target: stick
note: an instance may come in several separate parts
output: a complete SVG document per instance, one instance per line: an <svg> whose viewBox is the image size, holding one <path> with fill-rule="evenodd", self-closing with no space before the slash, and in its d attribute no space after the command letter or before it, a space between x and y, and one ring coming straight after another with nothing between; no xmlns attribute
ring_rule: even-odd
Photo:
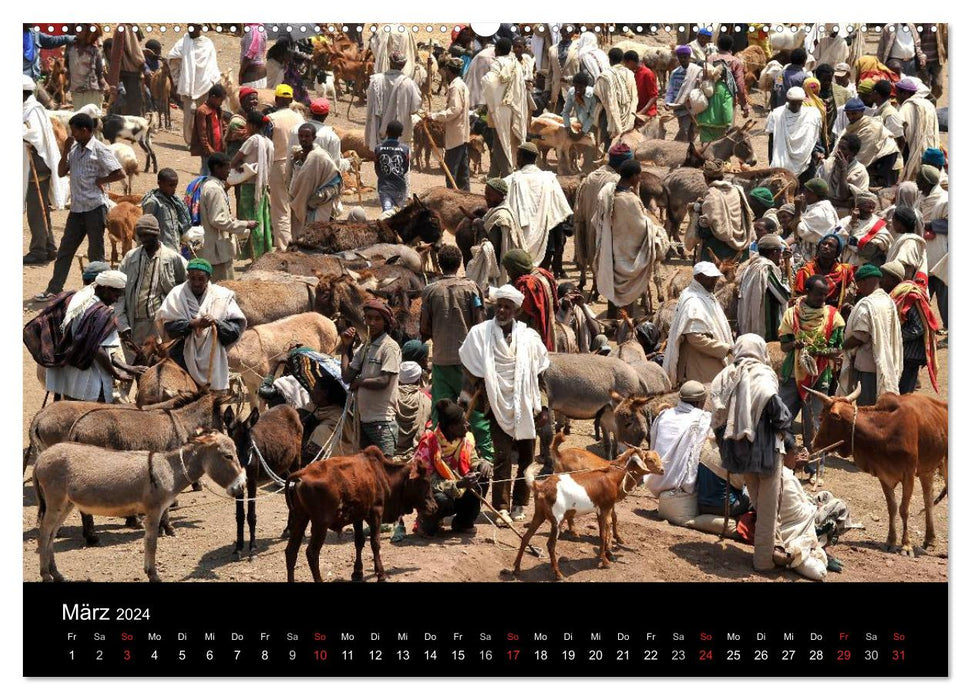
<svg viewBox="0 0 971 700"><path fill-rule="evenodd" d="M44 225L46 236L48 240L52 238L47 219L47 212L43 211L44 207L44 200L38 177L33 160L33 154L30 154L28 161L32 177L37 193L39 205L42 209L42 218ZM56 176L56 173L52 173L51 177Z"/></svg>
<svg viewBox="0 0 971 700"><path fill-rule="evenodd" d="M807 462L811 462L820 456L831 451L845 442L841 440L837 442L822 449L812 453L807 457Z"/></svg>
<svg viewBox="0 0 971 700"><path fill-rule="evenodd" d="M211 385L212 374L213 372L216 347L218 342L217 334L215 328L215 323L209 325L213 335L211 339L212 346L211 347L208 368L207 381L207 385Z"/></svg>
<svg viewBox="0 0 971 700"><path fill-rule="evenodd" d="M472 413L475 409L476 403L481 395L484 384L480 383L478 387L470 400L469 405L465 413L465 420L468 421Z"/></svg>
<svg viewBox="0 0 971 700"><path fill-rule="evenodd" d="M515 526L505 521L497 510L484 498L473 489L469 489L483 505L487 507L492 512L504 523L508 526L510 530L518 536L520 540L524 540L524 535L517 530ZM541 556L539 552L532 544L527 545L527 550L534 556L538 558Z"/></svg>
<svg viewBox="0 0 971 700"><path fill-rule="evenodd" d="M424 119L419 122L433 148L433 153L435 154L436 158L443 169L452 188L458 190L456 183L448 167L445 162L444 158L438 151L439 148L431 134Z"/></svg>

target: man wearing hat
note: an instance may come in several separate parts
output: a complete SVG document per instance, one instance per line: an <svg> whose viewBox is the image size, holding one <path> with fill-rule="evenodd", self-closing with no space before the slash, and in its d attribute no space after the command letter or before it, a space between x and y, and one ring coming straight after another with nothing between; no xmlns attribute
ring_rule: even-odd
<svg viewBox="0 0 971 700"><path fill-rule="evenodd" d="M717 51L717 47L712 42L713 33L712 29L706 26L700 26L696 38L687 44L688 47L691 51L691 60L696 63L700 64L704 64L707 58L714 55Z"/></svg>
<svg viewBox="0 0 971 700"><path fill-rule="evenodd" d="M754 239L753 228L754 215L741 186L724 179L725 162L717 159L707 159L703 167L703 174L708 189L700 205L700 216L697 223L698 235L702 242L700 260L729 259L744 260L748 258L749 246Z"/></svg>
<svg viewBox="0 0 971 700"><path fill-rule="evenodd" d="M445 109L428 115L432 120L445 122L445 162L459 190L470 191L468 142L470 138L469 105L469 90L461 76L464 63L461 58L450 56L444 59L444 76L448 81ZM446 186L452 186L446 177Z"/></svg>
<svg viewBox="0 0 971 700"><path fill-rule="evenodd" d="M48 113L34 96L35 82L25 74L22 78L23 88L23 161L24 204L31 236L28 254L23 257L23 265L45 265L56 257L57 250L50 218L50 208L63 209L66 200L68 183L57 174L61 155L53 131Z"/></svg>
<svg viewBox="0 0 971 700"><path fill-rule="evenodd" d="M840 220L837 232L842 239L845 235L845 245L842 256L843 261L857 267L867 262L878 264L883 262L893 238L885 220L875 214L878 203L877 196L869 192L859 192L854 199L855 205L848 216Z"/></svg>
<svg viewBox="0 0 971 700"><path fill-rule="evenodd" d="M273 160L270 170L268 181L269 186L273 241L277 250L286 250L292 238L290 209L289 184L287 177L288 158L290 153L291 135L304 121L303 117L291 108L294 94L292 86L282 83L275 88L275 110L269 114L272 131L273 153Z"/></svg>
<svg viewBox="0 0 971 700"><path fill-rule="evenodd" d="M526 142L528 134L529 113L525 80L521 65L511 53L512 43L509 39L501 38L495 42L495 58L488 72L482 79L482 97L488 109L489 125L494 131L493 146L490 151L489 177L507 177L512 171L517 158L517 149Z"/></svg>
<svg viewBox="0 0 971 700"><path fill-rule="evenodd" d="M898 310L903 344L903 367L899 387L900 395L911 393L916 389L919 372L922 367L926 366L934 390L940 393L937 376L937 343L936 332L939 326L935 315L930 305L930 299L925 288L908 279L904 266L898 260L881 266L882 277L880 283L881 288L890 295Z"/></svg>
<svg viewBox="0 0 971 700"><path fill-rule="evenodd" d="M921 164L921 159L925 149L942 147L936 108L926 97L929 93L928 89L913 78L906 77L896 83L899 116L903 126L903 137L907 147L903 151L905 163L902 175L903 180L915 179Z"/></svg>
<svg viewBox="0 0 971 700"><path fill-rule="evenodd" d="M679 65L671 73L668 80L665 101L665 105L672 110L678 121L679 129L675 137L676 141L687 142L693 140L693 129L694 123L688 104L690 92L698 85L703 73L701 66L692 62L692 52L689 46L682 45L676 48L675 53Z"/></svg>
<svg viewBox="0 0 971 700"><path fill-rule="evenodd" d="M784 243L780 236L769 234L757 240L758 255L751 258L738 277L739 302L738 307L738 330L740 334L751 333L762 336L766 341L778 340L778 328L792 292L786 283L787 279L780 267L782 263Z"/></svg>
<svg viewBox="0 0 971 700"><path fill-rule="evenodd" d="M948 328L948 230L949 192L941 187L940 182L941 171L931 165L922 165L917 174L916 183L922 196L919 201L919 210L925 229L923 236L926 241L926 252L929 290L931 297L936 297L945 328Z"/></svg>
<svg viewBox="0 0 971 700"><path fill-rule="evenodd" d="M155 321L156 313L169 292L176 286L186 281L186 261L177 251L161 244L159 223L153 215L145 214L136 221L134 232L136 238L141 245L128 252L121 261L119 269L127 278L125 293L121 297L116 307L119 329L122 339L140 347L149 336L159 336Z"/></svg>
<svg viewBox="0 0 971 700"><path fill-rule="evenodd" d="M898 145L894 136L879 117L865 115L865 103L857 97L848 101L844 107L847 125L842 135L854 134L860 139L861 147L856 159L871 173L873 182L889 186L896 184L903 163Z"/></svg>
<svg viewBox="0 0 971 700"><path fill-rule="evenodd" d="M225 127L224 140L226 153L230 158L234 157L244 143L249 137L246 126L247 116L252 111L258 111L259 105L259 95L256 89L251 87L241 87L238 92L239 111L231 116ZM239 197L237 189L237 202Z"/></svg>
<svg viewBox="0 0 971 700"><path fill-rule="evenodd" d="M486 291L488 287L508 281L505 271L498 265L504 251L522 246L522 233L517 220L506 202L508 187L507 181L500 178L490 178L486 183L484 193L488 209L482 218L475 219L472 223L477 245L473 247L473 257L466 266L466 276L475 281L481 290Z"/></svg>
<svg viewBox="0 0 971 700"><path fill-rule="evenodd" d="M183 137L186 145L191 145L195 123L194 114L198 107L206 100L209 89L221 81L221 74L217 61L217 54L214 43L207 37L202 35L202 26L197 23L189 25L187 32L180 41L176 41L168 55L168 59L177 101L181 100L183 107Z"/></svg>
<svg viewBox="0 0 971 700"><path fill-rule="evenodd" d="M833 92L837 107L843 106L850 100L858 97L856 85L851 81L851 69L848 63L844 62L839 62L834 65Z"/></svg>
<svg viewBox="0 0 971 700"><path fill-rule="evenodd" d="M425 427L431 417L432 403L428 390L422 383L422 368L414 361L401 361L395 402L398 432L395 453L397 458L410 458L425 431Z"/></svg>
<svg viewBox="0 0 971 700"><path fill-rule="evenodd" d="M199 157L201 162L200 169L200 175L210 175L207 164L208 158L213 154L225 150L223 135L223 113L221 107L226 97L226 90L220 82L211 87L208 92L206 102L196 109L193 119L193 127L190 144L190 154Z"/></svg>
<svg viewBox="0 0 971 700"><path fill-rule="evenodd" d="M329 101L324 97L312 99L310 103L309 117L306 123L316 127L314 143L326 152L338 167L342 173L349 169L349 160L342 158L341 143L340 138L336 133L333 128L325 124L331 106ZM297 131L300 127L298 126L291 134L290 142L294 143L298 141Z"/></svg>
<svg viewBox="0 0 971 700"><path fill-rule="evenodd" d="M420 91L414 80L402 72L406 63L406 56L401 51L391 51L389 59L389 69L384 72L377 72L371 76L366 98L367 107L365 125L365 138L368 146L373 152L386 137L389 124L394 121L401 123L403 130L399 138L405 144L410 146L413 139L412 115L418 113L421 108L422 100Z"/></svg>
<svg viewBox="0 0 971 700"><path fill-rule="evenodd" d="M924 151L921 161L921 165L931 165L939 170L940 174L940 185L944 190L948 190L947 163L946 154L942 148L929 148Z"/></svg>
<svg viewBox="0 0 971 700"><path fill-rule="evenodd" d="M556 283L555 279L549 271L534 265L528 253L521 249L511 249L504 254L501 262L513 287L524 295L524 300L520 305L518 319L537 332L549 351L554 351L556 346L555 337L555 316L558 305Z"/></svg>
<svg viewBox="0 0 971 700"><path fill-rule="evenodd" d="M493 293L496 303L496 316L473 327L458 350L463 367L474 377L481 378L489 410L495 462L492 504L500 513L501 523L526 520L525 507L529 501L530 491L523 477L532 460L537 429L547 428L550 418L542 375L550 365L547 350L538 334L523 323L515 320L516 313L523 303L524 295L507 283ZM519 468L513 488L511 460L513 451L517 453Z"/></svg>
<svg viewBox="0 0 971 700"><path fill-rule="evenodd" d="M99 273L93 282L66 299L67 307L60 329L63 333L54 352L60 360L58 366L46 367L46 390L54 394L55 400L66 399L111 403L113 399L113 380L128 381L135 375L140 374L146 368L129 366L113 352L120 344L117 325L112 306L124 293L126 282L125 275L117 271L106 270Z"/></svg>
<svg viewBox="0 0 971 700"><path fill-rule="evenodd" d="M724 311L713 293L718 282L723 275L712 262L700 262L695 265L693 271L694 281L680 294L669 333L663 365L674 387L690 379L705 383L710 382L725 366L733 344L732 332Z"/></svg>
<svg viewBox="0 0 971 700"><path fill-rule="evenodd" d="M822 157L822 148L818 144L822 126L822 117L818 109L802 109L807 96L801 86L793 86L785 93L786 103L772 110L767 118L764 130L769 136L768 149L771 167L783 167L799 177L801 183L812 177L815 171L815 156Z"/></svg>
<svg viewBox="0 0 971 700"><path fill-rule="evenodd" d="M254 23L246 23L240 41L240 65L238 79L241 89L246 88L254 89L267 87L266 54L266 32L262 24Z"/></svg>
<svg viewBox="0 0 971 700"><path fill-rule="evenodd" d="M862 390L856 405L863 406L874 405L883 393L899 394L899 382L903 369L903 342L898 312L893 300L880 286L882 271L874 265L866 263L857 270L855 276L858 300L847 320L843 347L845 358L840 379L840 386L843 394L850 394L859 383Z"/></svg>
<svg viewBox="0 0 971 700"><path fill-rule="evenodd" d="M597 230L593 223L597 208L599 194L605 185L619 181L619 169L623 163L634 158L634 153L626 143L618 142L609 148L607 162L582 179L576 196L574 214L574 243L575 261L580 271L579 289L585 289L588 269L593 273L593 267L596 250ZM596 276L594 272L594 290L596 290Z"/></svg>

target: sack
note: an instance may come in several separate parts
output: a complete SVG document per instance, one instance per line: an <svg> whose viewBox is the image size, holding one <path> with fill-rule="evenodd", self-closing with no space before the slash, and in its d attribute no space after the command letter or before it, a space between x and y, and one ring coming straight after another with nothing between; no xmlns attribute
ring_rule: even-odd
<svg viewBox="0 0 971 700"><path fill-rule="evenodd" d="M697 494L684 492L676 489L661 492L658 498L658 516L676 525L683 526L689 521L698 516Z"/></svg>
<svg viewBox="0 0 971 700"><path fill-rule="evenodd" d="M688 102L687 106L690 113L694 115L702 114L708 107L708 99L700 88L693 88L688 95Z"/></svg>
<svg viewBox="0 0 971 700"><path fill-rule="evenodd" d="M184 202L189 210L190 216L190 221L193 227L202 225L200 207L201 193L202 185L208 176L202 175L191 180L187 186Z"/></svg>
<svg viewBox="0 0 971 700"><path fill-rule="evenodd" d="M45 367L59 367L62 363L55 359L55 350L61 343L63 339L63 333L61 326L65 318L67 307L74 294L73 290L59 294L33 319L26 324L23 329L23 342L29 352L38 365Z"/></svg>
<svg viewBox="0 0 971 700"><path fill-rule="evenodd" d="M241 172L233 169L227 179L227 185L232 186L239 185L255 177L258 172L257 166L256 164L244 163Z"/></svg>

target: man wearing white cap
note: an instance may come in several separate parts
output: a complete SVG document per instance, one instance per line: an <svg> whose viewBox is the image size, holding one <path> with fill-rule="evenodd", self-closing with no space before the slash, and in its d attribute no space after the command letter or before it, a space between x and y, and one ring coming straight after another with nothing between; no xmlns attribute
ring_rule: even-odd
<svg viewBox="0 0 971 700"><path fill-rule="evenodd" d="M125 293L126 277L122 272L108 270L98 274L93 284L83 288L68 299L64 319L60 327L62 334L55 352L61 362L59 366L46 368L46 389L58 398L109 403L113 401L112 380L129 381L132 374L140 374L146 368L129 366L122 361L119 353L112 357L112 351L121 345L112 305Z"/></svg>
<svg viewBox="0 0 971 700"><path fill-rule="evenodd" d="M400 364L396 397L396 422L398 426L398 433L395 454L399 456L411 456L420 437L424 434L426 425L431 415L431 399L426 387L422 386L422 367L415 362L406 360Z"/></svg>
<svg viewBox="0 0 971 700"><path fill-rule="evenodd" d="M771 167L779 167L786 168L802 179L810 179L815 171L814 156L822 126L822 119L818 109L803 109L806 94L802 87L791 87L786 94L786 104L771 110L764 129L769 136L768 149ZM821 147L818 152L821 159L822 153Z"/></svg>
<svg viewBox="0 0 971 700"><path fill-rule="evenodd" d="M733 340L729 322L713 293L718 281L723 275L712 262L702 262L695 265L693 270L694 280L680 295L671 326L663 366L675 387L687 380L694 380L704 383L710 382L725 366L727 356L732 347Z"/></svg>
<svg viewBox="0 0 971 700"><path fill-rule="evenodd" d="M511 459L513 451L517 452L519 468L517 476L522 477L532 461L536 431L548 423L549 413L541 375L549 366L547 350L539 335L523 323L514 319L525 297L511 285L505 284L493 293L496 304L495 318L476 325L469 332L459 351L463 366L470 374L483 380L490 410L490 424L494 450L496 483L491 500L505 522L526 520L525 508L529 500L529 489L523 478L516 479L514 489L509 480L512 475ZM510 516L510 490L513 509Z"/></svg>

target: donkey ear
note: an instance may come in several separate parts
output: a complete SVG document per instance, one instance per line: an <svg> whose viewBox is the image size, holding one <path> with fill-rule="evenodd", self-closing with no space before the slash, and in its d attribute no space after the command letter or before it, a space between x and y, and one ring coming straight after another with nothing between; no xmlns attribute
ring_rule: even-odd
<svg viewBox="0 0 971 700"><path fill-rule="evenodd" d="M227 407L224 412L223 417L223 423L226 428L230 429L234 426L235 416L234 411L232 407Z"/></svg>
<svg viewBox="0 0 971 700"><path fill-rule="evenodd" d="M254 407L251 411L247 419L247 425L250 429L257 423L260 418L260 414L259 409Z"/></svg>

